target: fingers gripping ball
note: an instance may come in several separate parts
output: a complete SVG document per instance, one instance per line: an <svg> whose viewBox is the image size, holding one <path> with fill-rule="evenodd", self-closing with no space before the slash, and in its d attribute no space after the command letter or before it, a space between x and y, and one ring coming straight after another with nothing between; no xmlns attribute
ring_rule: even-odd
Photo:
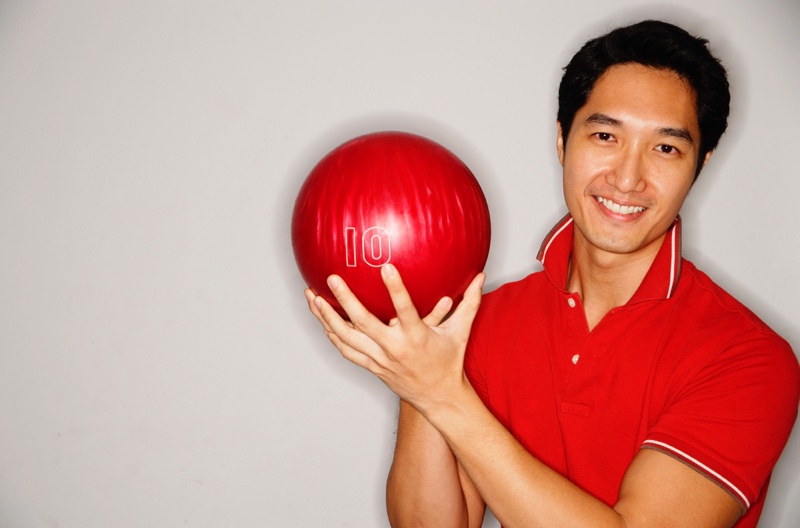
<svg viewBox="0 0 800 528"><path fill-rule="evenodd" d="M490 219L486 200L477 181L467 166L448 150L429 139L403 132L377 132L352 139L327 154L313 169L302 186L295 203L291 228L294 253L300 272L310 288L344 314L325 283L330 274L339 274L368 310L386 323L396 314L380 275L380 267L391 262L398 270L420 315L425 316L442 296L450 296L457 302L474 276L482 270L487 260L490 242Z"/></svg>

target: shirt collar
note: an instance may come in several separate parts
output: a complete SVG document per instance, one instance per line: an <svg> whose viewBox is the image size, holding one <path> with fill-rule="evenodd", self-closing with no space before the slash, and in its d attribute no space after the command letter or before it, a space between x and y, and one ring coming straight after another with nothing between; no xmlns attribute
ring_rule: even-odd
<svg viewBox="0 0 800 528"><path fill-rule="evenodd" d="M674 293L680 278L681 264L681 220L678 216L669 230L655 259L644 279L629 303L650 300L669 299ZM567 214L554 227L545 238L539 251L537 258L541 263L547 276L556 287L565 291L570 258L572 253L574 224L571 215Z"/></svg>

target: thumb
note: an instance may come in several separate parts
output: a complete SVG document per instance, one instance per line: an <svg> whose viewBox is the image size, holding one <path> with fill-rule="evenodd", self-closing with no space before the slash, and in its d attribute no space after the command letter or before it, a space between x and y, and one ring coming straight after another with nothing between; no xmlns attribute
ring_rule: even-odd
<svg viewBox="0 0 800 528"><path fill-rule="evenodd" d="M473 280L464 292L463 298L452 315L444 324L454 327L457 334L463 335L464 339L468 338L471 327L475 317L480 307L482 298L482 291L485 281L485 273L479 273Z"/></svg>

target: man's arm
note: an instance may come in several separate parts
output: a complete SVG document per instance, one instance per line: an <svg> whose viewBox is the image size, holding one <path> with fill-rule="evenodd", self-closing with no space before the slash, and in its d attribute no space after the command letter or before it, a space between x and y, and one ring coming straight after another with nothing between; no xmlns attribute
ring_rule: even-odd
<svg viewBox="0 0 800 528"><path fill-rule="evenodd" d="M485 510L485 504L442 436L419 411L403 399L401 394L395 455L387 483L387 509L392 526L469 527L481 527ZM471 325L480 303L483 275L478 275L465 294L465 299L443 325L442 321L452 308L452 300L444 298L421 322L425 328L434 328L437 336L425 340L441 349L465 349ZM355 348L339 342L335 332L319 309L332 309L307 289L306 294L310 310L321 322L326 333L345 357L362 367L378 368L377 364L359 349L371 348L375 352L375 346L370 338L363 339ZM463 377L463 361L455 360L449 370L458 377ZM397 319L390 322L386 328L395 333L403 331ZM353 329L356 325L344 321L337 316L336 324ZM439 383L435 377L425 380L430 387ZM423 365L422 373L433 372Z"/></svg>
<svg viewBox="0 0 800 528"><path fill-rule="evenodd" d="M454 398L451 405L426 409L425 414L441 433L495 515L505 527L588 527L653 528L664 527L707 528L732 526L742 513L739 503L724 489L689 466L661 452L649 449L641 449L627 470L622 482L618 501L612 508L590 495L528 453L489 411L470 387L465 387L465 396Z"/></svg>
<svg viewBox="0 0 800 528"><path fill-rule="evenodd" d="M391 525L397 527L411 526L450 527L480 527L484 516L485 505L472 482L458 463L449 447L439 432L410 404L401 400L394 460L387 480L387 508Z"/></svg>

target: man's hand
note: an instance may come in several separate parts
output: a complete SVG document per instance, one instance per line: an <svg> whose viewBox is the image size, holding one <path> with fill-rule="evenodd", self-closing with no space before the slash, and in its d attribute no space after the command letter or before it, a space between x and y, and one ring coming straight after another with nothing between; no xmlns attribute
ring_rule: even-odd
<svg viewBox="0 0 800 528"><path fill-rule="evenodd" d="M346 359L373 373L400 397L424 412L429 406L450 401L449 395L463 388L468 383L463 372L463 359L472 323L480 305L484 274L478 274L466 290L462 301L450 317L442 322L451 309L453 302L449 297L443 297L425 318L420 318L395 266L388 264L381 268L382 277L393 302L397 315L387 326L369 312L358 300L340 277L333 275L328 279L328 285L351 321L346 321L322 298L306 289L306 297L311 311L321 323L328 337Z"/></svg>

